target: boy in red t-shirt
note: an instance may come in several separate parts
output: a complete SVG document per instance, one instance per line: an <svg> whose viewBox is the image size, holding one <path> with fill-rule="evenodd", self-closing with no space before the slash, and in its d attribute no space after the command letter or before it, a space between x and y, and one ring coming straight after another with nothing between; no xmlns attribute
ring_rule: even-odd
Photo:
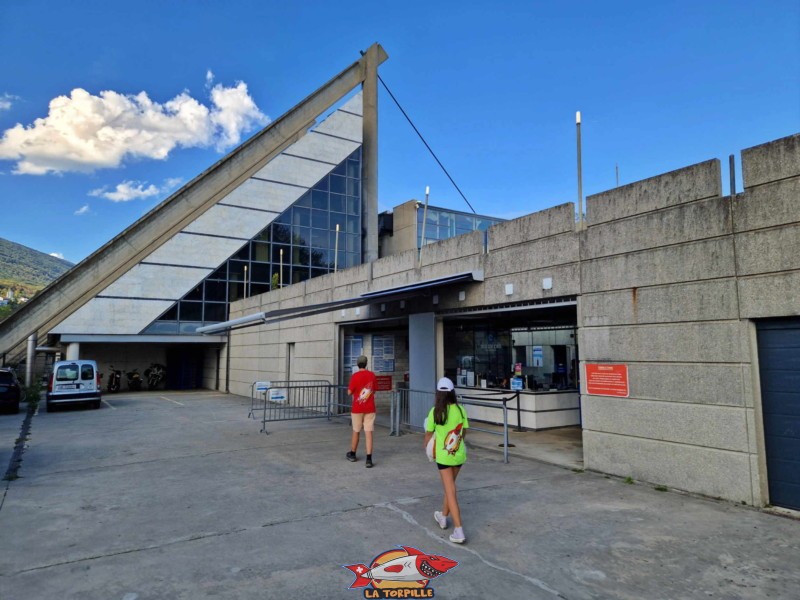
<svg viewBox="0 0 800 600"><path fill-rule="evenodd" d="M376 377L374 373L366 369L368 358L362 355L357 358L358 371L352 375L348 389L348 395L352 396L351 418L353 432L351 438L351 449L346 456L349 461L357 462L356 451L359 443L360 431L363 425L366 437L366 468L373 468L372 455L374 425L376 416L375 397L375 391L377 387Z"/></svg>

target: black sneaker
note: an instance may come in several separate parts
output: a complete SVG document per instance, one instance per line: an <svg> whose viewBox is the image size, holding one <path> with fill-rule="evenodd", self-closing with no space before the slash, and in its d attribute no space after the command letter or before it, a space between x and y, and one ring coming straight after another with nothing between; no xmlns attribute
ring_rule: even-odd
<svg viewBox="0 0 800 600"><path fill-rule="evenodd" d="M346 453L346 458L351 462L355 462L358 460L356 456L355 452L350 451Z"/></svg>
<svg viewBox="0 0 800 600"><path fill-rule="evenodd" d="M366 468L371 468L373 467L373 463L371 459L369 458L366 459L366 465L365 463Z"/></svg>

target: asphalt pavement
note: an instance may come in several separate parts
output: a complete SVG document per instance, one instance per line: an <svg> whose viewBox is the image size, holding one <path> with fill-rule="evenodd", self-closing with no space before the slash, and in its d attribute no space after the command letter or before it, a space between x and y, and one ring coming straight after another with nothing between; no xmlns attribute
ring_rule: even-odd
<svg viewBox="0 0 800 600"><path fill-rule="evenodd" d="M35 413L17 479L3 482L4 497L0 512L0 596L3 600L74 599L89 600L332 598L412 597L534 599L800 598L800 521L725 502L701 498L515 456L505 465L499 450L470 446L468 462L457 480L467 542L463 547L450 542L431 516L442 504L438 470L425 459L421 434L390 437L386 428L376 430L373 470L364 468L363 445L356 464L344 459L350 436L349 421L320 419L271 423L269 436L259 432L259 423L247 417L250 401L246 398L210 392L148 392L106 396L101 410L85 408ZM9 456L14 426L22 415L0 422L1 457ZM425 584L410 580L402 593L383 588L401 585L380 577L412 577L421 572L430 577ZM361 564L370 584L352 589Z"/></svg>

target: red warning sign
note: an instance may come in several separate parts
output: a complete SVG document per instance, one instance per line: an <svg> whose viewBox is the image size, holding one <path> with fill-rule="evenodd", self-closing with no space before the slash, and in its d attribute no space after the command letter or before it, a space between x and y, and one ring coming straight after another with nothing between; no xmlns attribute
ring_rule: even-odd
<svg viewBox="0 0 800 600"><path fill-rule="evenodd" d="M391 391L393 383L391 375L377 375L376 378L377 383L377 387L376 391Z"/></svg>
<svg viewBox="0 0 800 600"><path fill-rule="evenodd" d="M587 394L596 395L622 397L629 397L628 372L628 367L624 364L605 364L585 363L586 385Z"/></svg>

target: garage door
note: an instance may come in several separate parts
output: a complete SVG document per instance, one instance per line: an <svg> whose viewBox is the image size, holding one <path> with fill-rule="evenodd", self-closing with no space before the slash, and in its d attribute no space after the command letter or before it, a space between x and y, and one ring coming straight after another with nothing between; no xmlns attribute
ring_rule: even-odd
<svg viewBox="0 0 800 600"><path fill-rule="evenodd" d="M770 504L800 510L800 319L760 322L758 328L758 342L763 414Z"/></svg>

